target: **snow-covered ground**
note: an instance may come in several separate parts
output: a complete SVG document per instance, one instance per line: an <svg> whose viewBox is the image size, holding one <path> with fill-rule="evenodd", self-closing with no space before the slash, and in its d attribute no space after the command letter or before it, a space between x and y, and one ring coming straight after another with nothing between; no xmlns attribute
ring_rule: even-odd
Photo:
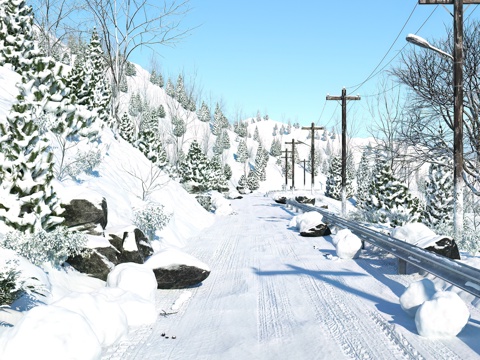
<svg viewBox="0 0 480 360"><path fill-rule="evenodd" d="M159 315L156 324L135 329L117 345L104 352L102 359L341 359L345 358L370 359L472 359L480 357L480 311L473 304L466 302L471 316L468 323L458 336L444 339L432 339L419 336L416 329L415 320L402 309L399 299L409 284L423 278L420 274L397 275L396 259L367 246L356 261L337 259L331 236L323 238L303 238L288 224L295 214L262 195L252 194L231 203L236 215L217 218L214 225L195 237L185 249L211 267L211 275L198 287L185 290L157 290L156 306ZM436 285L446 288L446 283Z"/></svg>

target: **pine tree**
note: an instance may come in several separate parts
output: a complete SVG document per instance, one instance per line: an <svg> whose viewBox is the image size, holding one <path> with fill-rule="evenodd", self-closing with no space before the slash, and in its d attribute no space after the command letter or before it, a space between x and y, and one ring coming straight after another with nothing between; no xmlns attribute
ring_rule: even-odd
<svg viewBox="0 0 480 360"><path fill-rule="evenodd" d="M222 112L218 103L217 103L213 118L211 129L212 129L212 134L216 136L220 133L222 129L227 129L229 125L227 118L224 116Z"/></svg>
<svg viewBox="0 0 480 360"><path fill-rule="evenodd" d="M223 145L223 131L216 136L215 143L213 147L213 153L218 156L222 154L224 150Z"/></svg>
<svg viewBox="0 0 480 360"><path fill-rule="evenodd" d="M128 92L128 89L127 76L123 75L120 82L119 89L120 91L126 93Z"/></svg>
<svg viewBox="0 0 480 360"><path fill-rule="evenodd" d="M244 140L240 140L238 146L236 160L237 162L244 163L248 160L249 156L248 155L248 151L246 143Z"/></svg>
<svg viewBox="0 0 480 360"><path fill-rule="evenodd" d="M183 162L180 165L179 170L179 174L181 178L181 183L187 183L192 184L196 187L201 191L207 190L208 184L209 162L207 158L201 149L197 141L195 139L191 144L187 155Z"/></svg>
<svg viewBox="0 0 480 360"><path fill-rule="evenodd" d="M227 181L231 179L232 175L232 170L229 164L227 164L229 163L225 164L223 169L225 178Z"/></svg>
<svg viewBox="0 0 480 360"><path fill-rule="evenodd" d="M216 190L222 192L228 190L227 180L225 176L225 173L222 167L220 157L216 156L209 161L207 168L207 174L206 178L208 178L206 188L209 190Z"/></svg>
<svg viewBox="0 0 480 360"><path fill-rule="evenodd" d="M262 120L260 113L260 111L257 111L256 120L256 122L261 122Z"/></svg>
<svg viewBox="0 0 480 360"><path fill-rule="evenodd" d="M14 70L21 75L25 64L25 59L28 59L32 50L34 38L34 34L32 30L33 20L32 8L26 5L25 0L1 0L0 5L0 65L7 63L12 65Z"/></svg>
<svg viewBox="0 0 480 360"><path fill-rule="evenodd" d="M242 174L240 177L239 181L238 182L238 187L242 188L246 188L247 186L247 180L246 176Z"/></svg>
<svg viewBox="0 0 480 360"><path fill-rule="evenodd" d="M413 222L420 221L422 217L421 207L418 199L413 197L406 186L400 182L394 177L388 162L385 158L380 156L376 160L376 165L369 188L369 198L361 204L361 208L366 212L367 219L389 224L393 226L401 226L408 222Z"/></svg>
<svg viewBox="0 0 480 360"><path fill-rule="evenodd" d="M327 175L325 196L338 200L341 200L342 177L341 176L341 158L338 156L334 156L331 160L330 167Z"/></svg>
<svg viewBox="0 0 480 360"><path fill-rule="evenodd" d="M128 76L136 76L136 68L134 64L128 61L126 62L125 75Z"/></svg>
<svg viewBox="0 0 480 360"><path fill-rule="evenodd" d="M275 138L272 141L272 142L270 150L270 155L276 157L280 156L281 154L281 145L280 140L279 140Z"/></svg>
<svg viewBox="0 0 480 360"><path fill-rule="evenodd" d="M222 146L223 150L226 150L230 149L231 145L230 138L228 133L226 129L224 129L222 133Z"/></svg>
<svg viewBox="0 0 480 360"><path fill-rule="evenodd" d="M254 131L253 140L258 141L260 141L259 132L258 127L256 126Z"/></svg>
<svg viewBox="0 0 480 360"><path fill-rule="evenodd" d="M251 170L248 175L247 178L246 184L248 188L249 189L253 191L253 190L257 190L259 187L259 179L258 174L254 171L256 170Z"/></svg>
<svg viewBox="0 0 480 360"><path fill-rule="evenodd" d="M202 103L201 107L199 110L197 114L199 120L206 123L211 121L211 117L210 110L207 105L203 102Z"/></svg>
<svg viewBox="0 0 480 360"><path fill-rule="evenodd" d="M181 74L179 74L176 85L175 92L175 98L180 104L184 109L188 109L189 101L184 87L184 83L183 78Z"/></svg>
<svg viewBox="0 0 480 360"><path fill-rule="evenodd" d="M357 202L359 206L367 200L369 195L369 188L371 181L372 176L369 162L368 155L366 150L363 150L357 173L357 189L356 194Z"/></svg>
<svg viewBox="0 0 480 360"><path fill-rule="evenodd" d="M135 140L135 127L133 122L130 118L127 113L124 113L121 119L120 126L120 134L123 139L132 144L134 144Z"/></svg>
<svg viewBox="0 0 480 360"><path fill-rule="evenodd" d="M173 98L175 98L175 88L172 82L169 77L169 79L167 81L166 88L165 90L167 94L168 95Z"/></svg>
<svg viewBox="0 0 480 360"><path fill-rule="evenodd" d="M426 200L425 215L425 220L431 227L436 228L447 225L448 226L452 224L453 220L453 208L454 204L453 193L453 187L452 160L444 156L438 159L438 163L432 163L429 168L429 172L426 181L425 196Z"/></svg>
<svg viewBox="0 0 480 360"><path fill-rule="evenodd" d="M158 117L162 119L166 117L166 113L163 105L161 103L160 106L159 106L157 111L158 115Z"/></svg>

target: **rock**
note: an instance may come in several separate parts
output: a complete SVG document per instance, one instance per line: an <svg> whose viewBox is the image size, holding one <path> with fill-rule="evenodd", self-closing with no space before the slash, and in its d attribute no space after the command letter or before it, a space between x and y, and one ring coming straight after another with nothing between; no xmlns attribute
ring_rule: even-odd
<svg viewBox="0 0 480 360"><path fill-rule="evenodd" d="M279 198L275 198L274 201L279 204L286 204L286 202L287 198L285 197L277 197Z"/></svg>
<svg viewBox="0 0 480 360"><path fill-rule="evenodd" d="M300 232L300 235L304 237L314 237L327 236L331 234L331 230L330 229L327 225L322 223L306 231L302 232Z"/></svg>
<svg viewBox="0 0 480 360"><path fill-rule="evenodd" d="M143 264L149 256L153 255L153 250L147 237L138 228L130 227L132 229L121 232L122 238L116 234L109 234L107 246L96 247L91 249L86 249L85 253L68 258L67 262L78 271L99 279L106 281L108 274L116 265L124 263L132 263Z"/></svg>
<svg viewBox="0 0 480 360"><path fill-rule="evenodd" d="M85 199L73 199L67 204L60 204L64 209L62 215L65 219L64 225L75 230L87 233L93 235L101 235L107 224L108 218L108 214L107 203L104 197L102 200L95 204Z"/></svg>
<svg viewBox="0 0 480 360"><path fill-rule="evenodd" d="M102 249L102 253L103 252L108 254L110 258L115 258L117 249L111 248L106 248L88 249L83 253L79 255L72 256L67 259L68 263L79 272L84 273L96 278L106 281L109 273L114 268L115 264L109 260L106 256L98 251L96 250Z"/></svg>
<svg viewBox="0 0 480 360"><path fill-rule="evenodd" d="M210 270L208 266L192 256L175 249L169 249L156 253L145 262L145 266L153 270L157 281L158 289L179 289L186 288L197 285L206 279L210 275Z"/></svg>
<svg viewBox="0 0 480 360"><path fill-rule="evenodd" d="M425 248L425 249L447 257L451 259L461 259L457 244L452 238L446 237L442 237L442 239L435 241L434 245Z"/></svg>
<svg viewBox="0 0 480 360"><path fill-rule="evenodd" d="M248 188L242 187L237 186L236 188L239 194L243 195L251 193L251 192Z"/></svg>
<svg viewBox="0 0 480 360"><path fill-rule="evenodd" d="M315 198L309 198L305 196L299 196L295 197L295 200L300 203L304 204L308 204L315 205Z"/></svg>

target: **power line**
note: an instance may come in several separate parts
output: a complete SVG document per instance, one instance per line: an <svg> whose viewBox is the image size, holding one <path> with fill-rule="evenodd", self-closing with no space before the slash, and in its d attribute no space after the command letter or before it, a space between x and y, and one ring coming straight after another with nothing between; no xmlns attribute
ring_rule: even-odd
<svg viewBox="0 0 480 360"><path fill-rule="evenodd" d="M400 36L411 18L416 9L418 5L418 3L416 3L413 9L402 27L397 36L385 54L377 65L369 75L362 83L355 85L349 88L356 87L358 87L352 92L354 92L370 79L375 72L377 70L388 55L397 41Z"/></svg>

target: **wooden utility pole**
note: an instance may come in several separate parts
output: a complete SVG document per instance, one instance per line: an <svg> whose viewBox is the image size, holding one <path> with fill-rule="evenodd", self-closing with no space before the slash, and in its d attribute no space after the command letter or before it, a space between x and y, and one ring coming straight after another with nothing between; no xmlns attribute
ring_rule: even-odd
<svg viewBox="0 0 480 360"><path fill-rule="evenodd" d="M304 158L303 162L304 178L304 188L306 184L306 161Z"/></svg>
<svg viewBox="0 0 480 360"><path fill-rule="evenodd" d="M346 120L347 110L346 108L347 100L361 100L360 96L347 96L345 87L344 89L343 87L341 96L333 96L327 95L325 100L341 100L342 104L342 175L341 173L342 181L341 195L342 207L342 216L345 217L346 215L346 158L347 154L346 147Z"/></svg>
<svg viewBox="0 0 480 360"><path fill-rule="evenodd" d="M464 189L463 164L463 90L463 4L480 4L480 0L419 0L419 4L453 4L454 14L454 50L453 59L454 63L453 70L454 100L454 180L454 236L456 241L461 241L463 236L463 228L464 206L463 195Z"/></svg>
<svg viewBox="0 0 480 360"><path fill-rule="evenodd" d="M288 182L288 154L289 150L288 149L284 149L286 150L281 151L285 153L285 190L287 190Z"/></svg>
<svg viewBox="0 0 480 360"><path fill-rule="evenodd" d="M285 144L291 144L292 146L292 151L291 149L292 155L291 154L292 162L292 190L294 190L295 180L295 174L294 170L295 164L295 146L296 144L300 144L301 143L297 141L297 143L293 138L291 142L285 142Z"/></svg>
<svg viewBox="0 0 480 360"><path fill-rule="evenodd" d="M305 130L310 130L311 132L311 185L312 191L313 193L314 185L314 168L315 161L314 163L315 150L314 146L315 142L315 130L324 130L324 127L315 127L315 124L312 122L310 127L303 127L300 129Z"/></svg>

